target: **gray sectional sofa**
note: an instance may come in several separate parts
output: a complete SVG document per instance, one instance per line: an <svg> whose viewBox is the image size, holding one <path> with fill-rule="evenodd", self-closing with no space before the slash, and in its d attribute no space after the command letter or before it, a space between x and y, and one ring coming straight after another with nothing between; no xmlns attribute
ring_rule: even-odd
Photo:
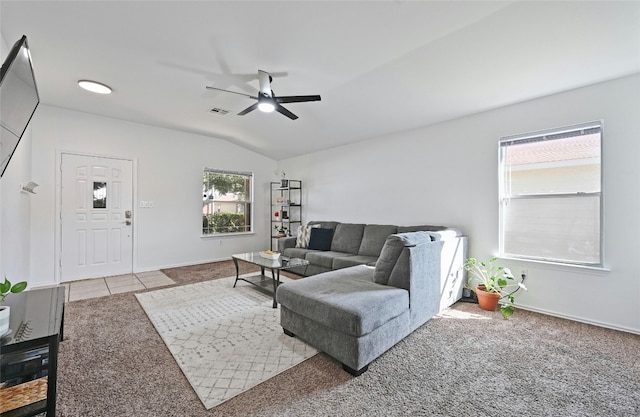
<svg viewBox="0 0 640 417"><path fill-rule="evenodd" d="M307 225L318 225L322 228L334 230L330 251L324 251L295 247L297 237L286 237L278 239L278 251L286 256L300 258L310 261L310 265L301 274L306 276L357 265L367 265L374 266L378 258L387 237L393 234L420 231L432 231L455 230L442 226L423 225L419 226L405 226L370 224L343 223L332 221L312 221Z"/></svg>
<svg viewBox="0 0 640 417"><path fill-rule="evenodd" d="M309 277L280 284L276 295L281 308L281 324L286 335L298 337L341 362L344 369L356 376L366 371L370 363L440 311L460 298L464 279L464 272L460 267L466 256L466 238L457 232L446 229L437 231L400 233L385 236L382 244L378 245L378 237L396 226L383 226L345 225L336 224L337 241L332 242L331 249L325 255L293 248L284 249L285 256L297 256L312 260L316 265L315 271L327 270ZM350 261L362 263L358 265L342 267ZM335 250L349 247L349 253ZM352 236L340 236L339 230ZM358 242L357 236L365 237Z"/></svg>

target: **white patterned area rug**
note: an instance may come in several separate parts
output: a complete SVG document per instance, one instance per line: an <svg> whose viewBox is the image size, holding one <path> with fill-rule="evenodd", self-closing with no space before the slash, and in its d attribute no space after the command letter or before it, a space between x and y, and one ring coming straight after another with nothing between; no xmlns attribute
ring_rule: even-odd
<svg viewBox="0 0 640 417"><path fill-rule="evenodd" d="M137 294L136 297L202 402L208 410L315 355L318 351L296 338L285 335L280 325L280 308L272 309L272 298L246 282L241 281L233 288L235 276L210 281ZM280 277L283 282L289 279Z"/></svg>

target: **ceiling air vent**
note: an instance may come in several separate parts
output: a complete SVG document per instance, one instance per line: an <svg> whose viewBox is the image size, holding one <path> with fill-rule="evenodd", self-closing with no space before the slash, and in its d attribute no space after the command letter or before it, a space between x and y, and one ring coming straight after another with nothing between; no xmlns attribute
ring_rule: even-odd
<svg viewBox="0 0 640 417"><path fill-rule="evenodd" d="M212 113L221 115L225 115L229 113L229 111L227 110L222 109L218 108L213 108L209 110Z"/></svg>

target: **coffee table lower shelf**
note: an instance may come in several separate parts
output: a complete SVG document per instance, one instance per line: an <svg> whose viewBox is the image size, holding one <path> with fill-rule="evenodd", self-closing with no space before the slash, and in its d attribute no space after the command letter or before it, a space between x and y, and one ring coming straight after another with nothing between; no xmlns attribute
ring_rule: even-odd
<svg viewBox="0 0 640 417"><path fill-rule="evenodd" d="M255 286L260 290L272 296L280 282L276 280L269 276L260 274L261 275L254 275L242 277L238 277L237 281L244 281L251 284Z"/></svg>
<svg viewBox="0 0 640 417"><path fill-rule="evenodd" d="M272 294L273 300L273 308L277 308L276 291L280 283L280 270L301 266L306 266L310 263L306 260L295 258L290 258L281 256L277 259L268 259L261 256L259 252L252 252L250 253L234 254L232 257L236 271L236 279L234 283L234 288L238 281L242 280L255 286L260 290ZM260 267L260 274L256 275L248 275L240 276L240 269L237 261L246 262ZM271 272L271 276L265 274L266 269Z"/></svg>

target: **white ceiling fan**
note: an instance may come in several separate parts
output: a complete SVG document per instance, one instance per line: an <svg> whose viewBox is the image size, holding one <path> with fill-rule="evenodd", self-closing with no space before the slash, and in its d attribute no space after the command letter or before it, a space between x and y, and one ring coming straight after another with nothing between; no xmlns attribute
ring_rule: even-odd
<svg viewBox="0 0 640 417"><path fill-rule="evenodd" d="M245 115L253 110L258 109L264 112L269 112L276 111L288 117L293 120L299 118L280 104L283 103L291 103L315 101L321 101L320 95L288 96L275 96L271 87L272 78L270 74L262 70L258 70L258 77L260 88L258 92L258 96L254 96L247 94L219 88L211 86L206 86L207 89L216 90L244 96L258 101L237 114L240 115Z"/></svg>

